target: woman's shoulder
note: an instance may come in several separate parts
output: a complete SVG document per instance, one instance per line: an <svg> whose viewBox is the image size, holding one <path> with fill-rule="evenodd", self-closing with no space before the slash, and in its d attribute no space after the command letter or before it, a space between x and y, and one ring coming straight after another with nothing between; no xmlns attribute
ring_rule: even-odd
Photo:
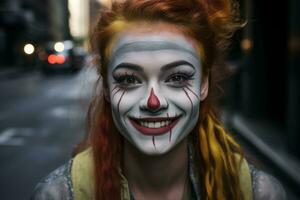
<svg viewBox="0 0 300 200"><path fill-rule="evenodd" d="M31 199L34 200L54 200L58 199L65 200L72 200L73 198L72 186L71 179L71 172L72 160L69 161L69 162L63 165L52 172L45 178L40 182L37 185L34 191L34 193Z"/></svg>
<svg viewBox="0 0 300 200"><path fill-rule="evenodd" d="M250 175L251 173L252 183L253 199L256 200L285 200L286 198L286 194L284 188L278 179L264 171L260 170L254 166L250 164L249 163Z"/></svg>

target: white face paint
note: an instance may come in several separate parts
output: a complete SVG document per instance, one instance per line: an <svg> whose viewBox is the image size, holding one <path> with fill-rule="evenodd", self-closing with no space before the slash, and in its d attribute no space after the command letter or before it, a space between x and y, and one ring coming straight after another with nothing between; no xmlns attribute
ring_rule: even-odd
<svg viewBox="0 0 300 200"><path fill-rule="evenodd" d="M200 101L201 65L197 50L193 47L192 43L179 33L161 32L159 33L145 33L137 36L130 34L122 34L117 41L113 48L108 67L108 82L113 118L116 125L121 134L137 148L144 153L149 155L166 153L183 139L191 132L198 120Z"/></svg>

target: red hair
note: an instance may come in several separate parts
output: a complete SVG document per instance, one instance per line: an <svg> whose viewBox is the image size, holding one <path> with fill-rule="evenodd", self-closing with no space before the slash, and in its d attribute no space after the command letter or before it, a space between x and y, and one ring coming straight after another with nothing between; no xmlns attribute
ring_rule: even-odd
<svg viewBox="0 0 300 200"><path fill-rule="evenodd" d="M98 71L103 80L99 77L97 83L98 87L102 83L106 88L106 68L108 60L108 55L107 51L116 33L122 31L123 26L113 26L114 22L132 23L142 21L153 23L162 22L176 25L185 34L194 39L203 49L203 58L204 74L209 76L210 86L208 97L201 103L200 116L199 120L192 134L190 134L194 139L194 146L198 154L200 163L198 167L201 175L201 182L203 187L201 191L204 198L211 200L216 199L239 200L244 198L239 183L239 167L236 163L234 154L242 154L239 146L225 131L221 123L216 116L216 103L220 92L219 88L218 77L222 72L223 68L220 64L225 51L229 43L229 39L237 28L241 27L238 15L236 4L228 0L127 0L122 3L114 3L111 9L101 12L95 28L91 41L92 48L95 54L99 56ZM89 107L88 118L89 138L87 140L93 149L93 155L95 170L95 200L104 200L121 199L121 189L120 176L118 170L121 164L122 140L113 123L109 102L105 100L102 88L96 90L93 100Z"/></svg>

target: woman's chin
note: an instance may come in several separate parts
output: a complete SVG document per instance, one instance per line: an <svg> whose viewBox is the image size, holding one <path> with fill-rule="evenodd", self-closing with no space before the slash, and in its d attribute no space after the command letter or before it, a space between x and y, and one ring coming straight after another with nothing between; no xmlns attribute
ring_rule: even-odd
<svg viewBox="0 0 300 200"><path fill-rule="evenodd" d="M158 155L162 155L170 151L174 145L175 144L168 142L160 141L156 140L158 141L155 141L155 146L151 140L148 144L134 144L135 147L142 153L146 155L153 156Z"/></svg>

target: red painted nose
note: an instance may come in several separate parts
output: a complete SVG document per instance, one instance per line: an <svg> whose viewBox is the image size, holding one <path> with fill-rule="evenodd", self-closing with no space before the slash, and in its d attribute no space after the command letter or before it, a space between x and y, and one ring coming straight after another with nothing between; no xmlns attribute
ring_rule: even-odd
<svg viewBox="0 0 300 200"><path fill-rule="evenodd" d="M147 103L148 108L152 110L158 110L156 109L160 108L160 104L159 100L155 94L154 95L154 91L152 87L151 90Z"/></svg>

